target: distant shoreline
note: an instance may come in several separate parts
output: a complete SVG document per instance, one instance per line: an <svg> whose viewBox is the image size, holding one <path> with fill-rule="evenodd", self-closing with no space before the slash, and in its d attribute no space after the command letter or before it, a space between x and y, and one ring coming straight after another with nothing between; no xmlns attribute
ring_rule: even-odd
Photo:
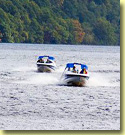
<svg viewBox="0 0 125 135"><path fill-rule="evenodd" d="M90 44L92 45L80 44L45 44L31 43L0 43L0 45L3 44L14 44L12 45L16 44L20 44L31 45L52 45L52 46L56 45L60 45L69 46L69 45L74 46L115 46L113 47L118 46L120 47L120 45L94 45Z"/></svg>

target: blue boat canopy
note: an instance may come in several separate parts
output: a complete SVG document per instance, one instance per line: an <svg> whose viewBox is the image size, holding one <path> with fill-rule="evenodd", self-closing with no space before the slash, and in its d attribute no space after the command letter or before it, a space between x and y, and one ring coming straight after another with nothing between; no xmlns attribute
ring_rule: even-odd
<svg viewBox="0 0 125 135"><path fill-rule="evenodd" d="M55 58L51 56L45 56L47 55L43 56L39 56L38 59L47 58L50 60L55 60Z"/></svg>
<svg viewBox="0 0 125 135"><path fill-rule="evenodd" d="M66 68L72 68L76 65L81 65L81 69L82 69L86 68L84 69L88 70L88 66L80 63L68 63L66 66Z"/></svg>

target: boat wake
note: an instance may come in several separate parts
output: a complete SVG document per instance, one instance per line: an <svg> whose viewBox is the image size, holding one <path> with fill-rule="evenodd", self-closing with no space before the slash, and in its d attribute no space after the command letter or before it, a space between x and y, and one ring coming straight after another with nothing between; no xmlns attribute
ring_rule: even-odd
<svg viewBox="0 0 125 135"><path fill-rule="evenodd" d="M89 87L94 86L94 87L101 86L109 86L110 87L119 86L119 83L117 82L112 82L110 77L100 73L91 73L93 74L89 73L91 74L87 84L87 86L91 86Z"/></svg>
<svg viewBox="0 0 125 135"><path fill-rule="evenodd" d="M36 69L36 67L16 67L18 68L14 68L12 71L15 75L17 79L18 80L14 80L13 83L24 84L30 84L45 85L55 85L59 83L59 80L56 74L54 73L49 74L51 73L39 73Z"/></svg>
<svg viewBox="0 0 125 135"><path fill-rule="evenodd" d="M19 74L21 77L23 73L23 76L24 74L23 79L18 80L20 79L14 81L14 83L25 84L29 84L46 85L60 85L65 83L60 79L62 79L61 76L65 67L63 67L63 66L57 69L57 70L50 74L51 73L37 73L37 71L35 65L34 67L20 67L13 69L13 72L18 72L18 77L16 78L19 78ZM90 75L90 77L86 84L87 87L98 87L109 86L113 87L115 86L119 86L119 82L120 80L117 81L117 80L113 82L109 76L102 73L91 72Z"/></svg>
<svg viewBox="0 0 125 135"><path fill-rule="evenodd" d="M59 80L53 75L51 75L47 73L43 73L35 75L34 75L30 77L26 78L26 80L21 81L18 83L27 84L31 84L44 85L55 85L59 83Z"/></svg>
<svg viewBox="0 0 125 135"><path fill-rule="evenodd" d="M36 67L35 66L31 67L25 66L26 67L21 66L23 67L18 67L11 70L13 71L17 72L15 71L20 72L25 72L36 71Z"/></svg>

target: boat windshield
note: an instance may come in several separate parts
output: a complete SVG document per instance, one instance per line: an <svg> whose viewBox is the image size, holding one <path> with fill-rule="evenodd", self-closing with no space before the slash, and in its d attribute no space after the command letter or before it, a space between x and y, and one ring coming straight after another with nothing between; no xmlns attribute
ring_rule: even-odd
<svg viewBox="0 0 125 135"><path fill-rule="evenodd" d="M51 56L39 56L38 59L42 59L45 58L51 60L53 60L54 62L55 58Z"/></svg>
<svg viewBox="0 0 125 135"><path fill-rule="evenodd" d="M87 74L88 72L88 66L83 64L77 63L69 63L66 65L66 69L64 70L71 72L81 74Z"/></svg>
<svg viewBox="0 0 125 135"><path fill-rule="evenodd" d="M44 63L51 63L56 59L54 57L50 56L40 56L39 55L38 60L37 62Z"/></svg>

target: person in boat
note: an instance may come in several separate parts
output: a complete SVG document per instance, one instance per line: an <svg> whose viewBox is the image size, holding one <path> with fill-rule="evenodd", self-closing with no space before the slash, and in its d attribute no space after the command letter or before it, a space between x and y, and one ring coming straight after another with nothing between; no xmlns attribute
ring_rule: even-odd
<svg viewBox="0 0 125 135"><path fill-rule="evenodd" d="M43 59L40 59L36 62L44 63L44 60Z"/></svg>
<svg viewBox="0 0 125 135"><path fill-rule="evenodd" d="M80 72L80 74L83 74L84 73L84 69L83 68Z"/></svg>
<svg viewBox="0 0 125 135"><path fill-rule="evenodd" d="M52 63L52 60L51 62L48 58L46 62L47 63Z"/></svg>
<svg viewBox="0 0 125 135"><path fill-rule="evenodd" d="M77 73L79 73L79 70L77 68Z"/></svg>
<svg viewBox="0 0 125 135"><path fill-rule="evenodd" d="M77 73L76 68L74 65L72 72L75 73Z"/></svg>
<svg viewBox="0 0 125 135"><path fill-rule="evenodd" d="M86 68L85 67L81 70L80 74L87 74Z"/></svg>
<svg viewBox="0 0 125 135"><path fill-rule="evenodd" d="M70 67L69 66L68 71L70 71Z"/></svg>

